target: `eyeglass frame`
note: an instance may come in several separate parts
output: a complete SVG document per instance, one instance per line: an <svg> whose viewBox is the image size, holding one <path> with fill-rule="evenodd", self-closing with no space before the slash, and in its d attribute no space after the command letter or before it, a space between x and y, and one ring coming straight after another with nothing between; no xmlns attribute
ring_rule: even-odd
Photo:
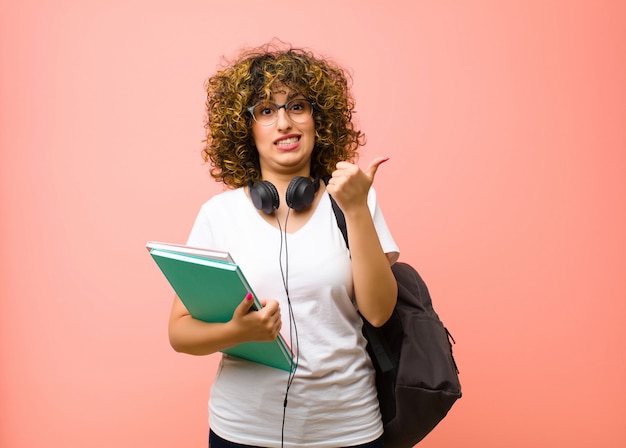
<svg viewBox="0 0 626 448"><path fill-rule="evenodd" d="M274 124L278 121L278 111L284 108L287 115L290 120L296 123L300 123L292 118L289 113L287 106L291 103L295 101L305 101L310 104L311 108L311 112L309 116L310 117L312 116L315 105L315 103L305 98L295 98L283 104L279 104L269 101L262 103L258 103L246 109L251 115L254 121L258 123L262 126L270 126ZM270 104L276 107L277 111L275 120L269 123L265 124L259 122L256 117L254 113L254 108L263 104Z"/></svg>

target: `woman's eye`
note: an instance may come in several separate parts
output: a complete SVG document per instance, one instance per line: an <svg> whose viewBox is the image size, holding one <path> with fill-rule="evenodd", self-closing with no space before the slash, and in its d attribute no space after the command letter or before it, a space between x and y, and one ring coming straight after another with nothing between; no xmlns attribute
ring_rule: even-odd
<svg viewBox="0 0 626 448"><path fill-rule="evenodd" d="M274 113L274 109L270 107L262 107L261 109L260 107L259 113L262 115L271 115Z"/></svg>
<svg viewBox="0 0 626 448"><path fill-rule="evenodd" d="M296 112L300 112L304 110L305 108L303 101L295 101L290 104L289 110Z"/></svg>

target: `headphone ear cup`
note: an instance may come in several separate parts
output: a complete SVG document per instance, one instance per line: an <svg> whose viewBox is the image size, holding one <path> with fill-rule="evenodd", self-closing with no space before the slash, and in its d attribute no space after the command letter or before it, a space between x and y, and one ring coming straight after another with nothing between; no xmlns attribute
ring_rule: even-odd
<svg viewBox="0 0 626 448"><path fill-rule="evenodd" d="M267 214L272 214L279 206L279 196L278 192L273 184L267 181L257 181L249 186L250 197L255 207L259 210L261 210Z"/></svg>
<svg viewBox="0 0 626 448"><path fill-rule="evenodd" d="M317 189L315 183L310 180L309 178L301 176L296 176L290 183L287 188L285 197L287 205L294 210L299 211L311 205L312 203Z"/></svg>

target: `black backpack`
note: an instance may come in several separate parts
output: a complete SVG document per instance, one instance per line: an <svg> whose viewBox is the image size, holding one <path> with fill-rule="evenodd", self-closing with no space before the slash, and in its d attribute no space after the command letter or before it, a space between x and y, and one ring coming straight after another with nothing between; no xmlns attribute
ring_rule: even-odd
<svg viewBox="0 0 626 448"><path fill-rule="evenodd" d="M397 262L391 268L398 284L397 304L390 319L378 329L363 319L363 332L368 341L367 349L375 367L377 391L384 428L385 448L410 448L424 438L446 415L461 394L457 365L453 357L451 341L455 342L434 311L426 284L413 267L405 263ZM331 196L331 201L338 225L348 246L347 230L343 213Z"/></svg>

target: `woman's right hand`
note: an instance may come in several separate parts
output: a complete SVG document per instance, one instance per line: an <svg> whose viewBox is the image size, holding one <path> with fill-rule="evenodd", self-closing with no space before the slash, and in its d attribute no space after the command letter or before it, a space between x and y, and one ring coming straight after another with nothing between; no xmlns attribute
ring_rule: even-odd
<svg viewBox="0 0 626 448"><path fill-rule="evenodd" d="M235 310L232 318L231 323L246 341L273 341L278 335L282 325L279 303L275 300L260 300L263 308L259 310L250 310L254 302L252 294L248 294Z"/></svg>
<svg viewBox="0 0 626 448"><path fill-rule="evenodd" d="M264 342L275 340L282 326L279 303L275 300L261 300L263 308L259 310L250 310L254 302L250 293L236 308L230 321L223 323L214 323L206 322L193 318L180 299L175 297L170 316L168 331L171 346L178 352L186 353L194 355L207 355L247 342L260 341Z"/></svg>

